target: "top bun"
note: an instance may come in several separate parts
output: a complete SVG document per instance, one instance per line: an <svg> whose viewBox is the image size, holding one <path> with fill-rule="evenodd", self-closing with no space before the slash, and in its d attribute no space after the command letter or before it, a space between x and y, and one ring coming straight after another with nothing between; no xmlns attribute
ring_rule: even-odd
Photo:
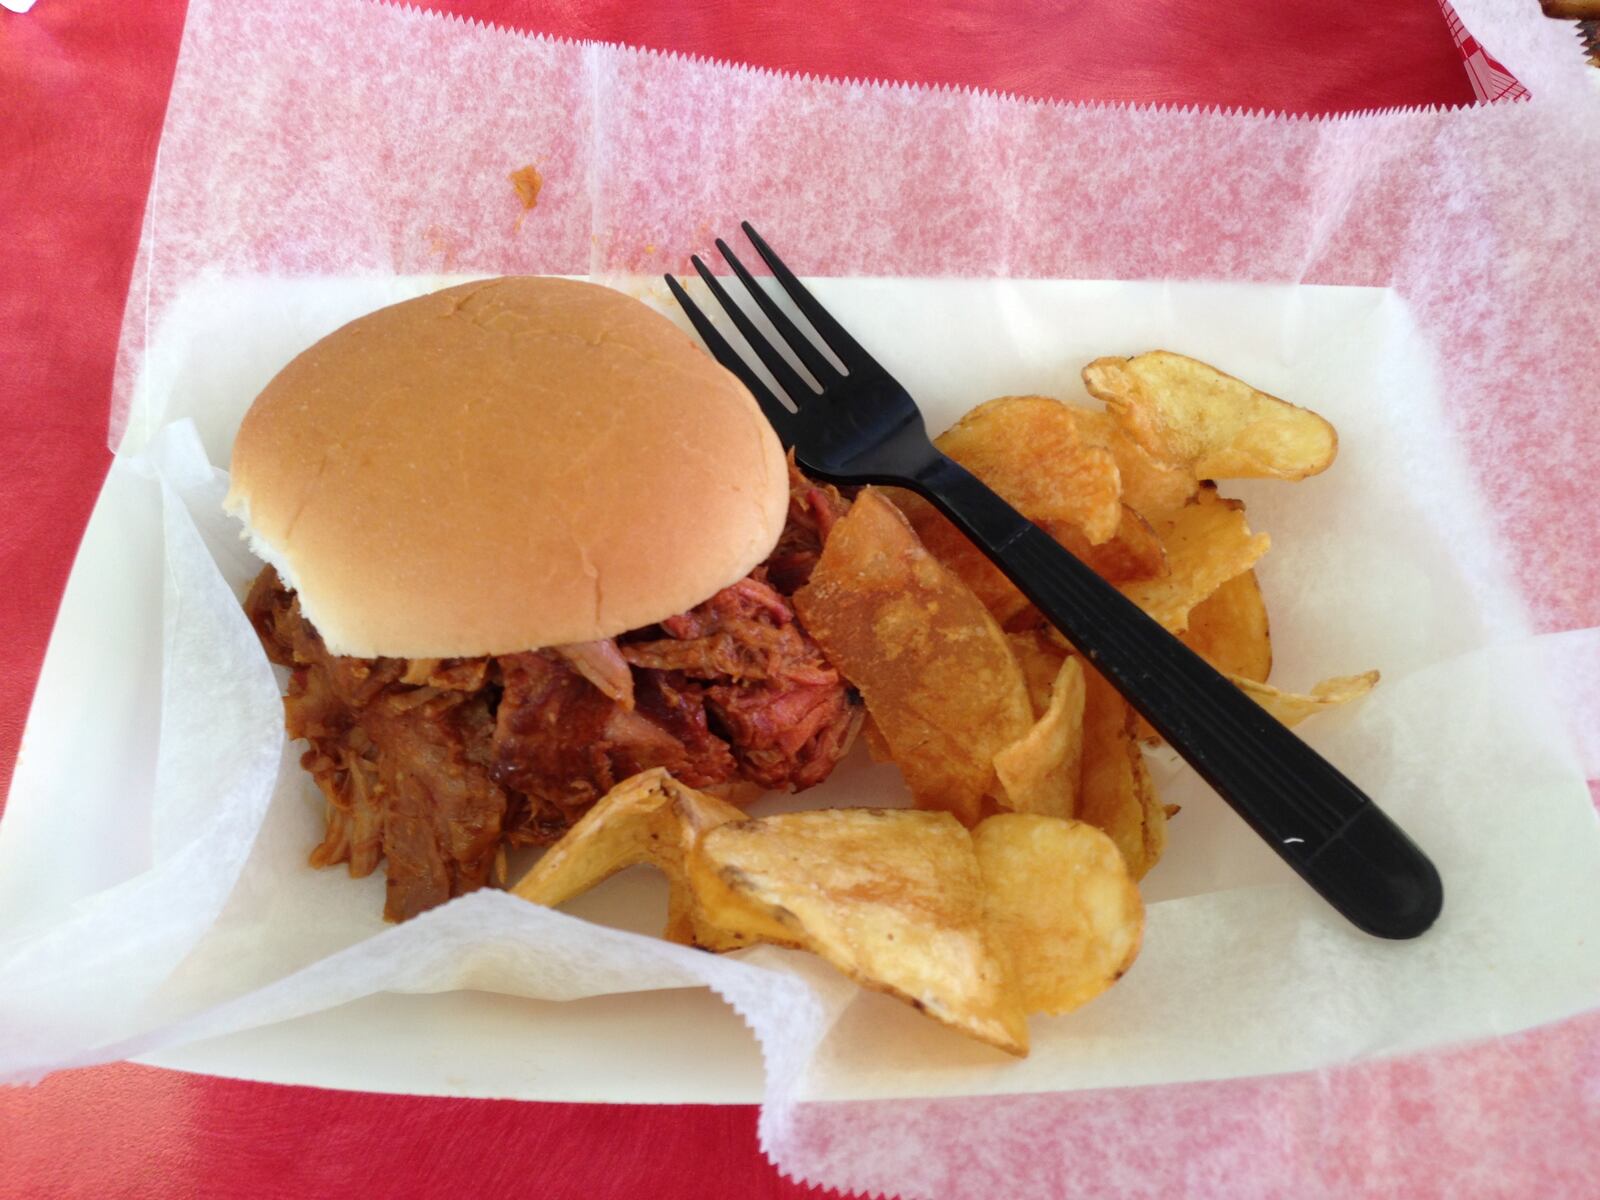
<svg viewBox="0 0 1600 1200"><path fill-rule="evenodd" d="M295 358L269 383L244 418L234 446L227 509L244 519L255 550L276 567L333 653L362 657L462 657L513 652L613 636L687 610L748 573L769 555L784 525L789 487L783 450L748 391L671 322L642 303L604 286L553 278L507 277L458 286L381 309L343 326Z"/></svg>

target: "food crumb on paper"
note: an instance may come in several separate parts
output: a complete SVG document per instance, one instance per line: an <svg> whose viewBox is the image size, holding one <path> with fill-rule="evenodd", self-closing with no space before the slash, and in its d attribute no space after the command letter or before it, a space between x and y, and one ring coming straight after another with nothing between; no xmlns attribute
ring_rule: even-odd
<svg viewBox="0 0 1600 1200"><path fill-rule="evenodd" d="M514 187L525 214L536 207L539 195L544 182L541 174L534 165L528 164L510 173L507 177Z"/></svg>

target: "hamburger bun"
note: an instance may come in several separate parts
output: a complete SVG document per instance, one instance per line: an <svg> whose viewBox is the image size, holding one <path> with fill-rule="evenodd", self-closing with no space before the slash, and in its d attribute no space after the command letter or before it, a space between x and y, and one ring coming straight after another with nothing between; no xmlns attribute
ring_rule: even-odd
<svg viewBox="0 0 1600 1200"><path fill-rule="evenodd" d="M671 322L642 303L604 286L555 278L505 277L454 287L376 311L347 324L296 357L269 383L244 418L234 446L227 510L243 518L255 551L276 567L333 653L361 657L473 657L615 636L689 609L750 572L769 555L784 526L789 489L783 450L748 391Z"/></svg>

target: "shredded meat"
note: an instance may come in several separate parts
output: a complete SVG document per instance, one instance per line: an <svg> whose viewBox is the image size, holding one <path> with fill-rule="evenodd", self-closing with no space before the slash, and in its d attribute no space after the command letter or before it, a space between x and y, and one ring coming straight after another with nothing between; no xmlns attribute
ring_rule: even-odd
<svg viewBox="0 0 1600 1200"><path fill-rule="evenodd" d="M825 779L854 732L854 710L842 679L799 626L786 599L767 584L751 577L728 587L697 608L662 622L663 639L623 643L621 653L633 666L675 672L706 682L705 697L717 730L731 745L742 776L769 789L804 789Z"/></svg>
<svg viewBox="0 0 1600 1200"><path fill-rule="evenodd" d="M791 453L789 465L791 495L786 527L772 554L764 565L767 581L779 592L786 596L791 595L807 582L820 556L821 550L835 522L848 510L849 503L833 485L815 483L798 470Z"/></svg>
<svg viewBox="0 0 1600 1200"><path fill-rule="evenodd" d="M558 836L599 797L624 778L653 767L665 767L689 786L706 787L729 781L737 770L727 745L709 732L699 688L653 673L638 682L631 708L602 693L555 654L532 652L500 658L503 686L493 740L493 774L497 781L525 797L528 805L507 831L512 844L547 842Z"/></svg>
<svg viewBox="0 0 1600 1200"><path fill-rule="evenodd" d="M786 596L808 579L827 533L848 504L835 489L813 484L792 467L789 524L769 561L698 607L631 635L533 652L472 659L358 659L332 655L301 611L297 596L267 567L253 585L245 607L272 661L290 669L284 716L290 736L308 742L301 761L328 800L326 834L309 859L317 867L346 863L351 874L361 877L386 864L386 918L399 921L490 882L507 846L550 843L613 785L642 770L663 766L689 786L710 787L745 780L769 789L803 789L823 781L846 750L860 722L860 705L797 621Z"/></svg>
<svg viewBox="0 0 1600 1200"><path fill-rule="evenodd" d="M256 580L246 607L271 660L291 669L285 708L287 732L310 743L301 760L329 801L327 830L310 859L318 867L347 862L352 876L369 875L381 858L387 861L385 916L398 921L486 883L498 852L508 801L504 789L490 777L489 758L493 721L490 715L487 660L408 662L398 659L363 660L332 655L270 567Z"/></svg>

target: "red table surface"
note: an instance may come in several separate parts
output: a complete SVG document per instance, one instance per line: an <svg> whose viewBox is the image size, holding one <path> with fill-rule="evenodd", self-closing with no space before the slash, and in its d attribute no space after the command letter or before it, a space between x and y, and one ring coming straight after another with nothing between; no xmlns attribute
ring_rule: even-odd
<svg viewBox="0 0 1600 1200"><path fill-rule="evenodd" d="M182 28L183 0L116 5L44 0L27 16L0 13L0 201L10 232L0 243L0 463L0 763L0 790L8 784L35 680L76 547L109 461L105 433L113 359L145 198ZM0 1090L0 1194L45 1196L424 1195L453 1189L481 1195L762 1197L817 1194L781 1179L757 1151L752 1106L567 1105L385 1096L249 1083L122 1064L60 1074L31 1089ZM1313 113L1473 100L1460 55L1435 0L1283 0L1021 1L998 13L975 0L901 2L674 0L645 7L622 0L456 0L426 6L551 34L623 42L824 75L977 86L1048 98L1225 105Z"/></svg>

